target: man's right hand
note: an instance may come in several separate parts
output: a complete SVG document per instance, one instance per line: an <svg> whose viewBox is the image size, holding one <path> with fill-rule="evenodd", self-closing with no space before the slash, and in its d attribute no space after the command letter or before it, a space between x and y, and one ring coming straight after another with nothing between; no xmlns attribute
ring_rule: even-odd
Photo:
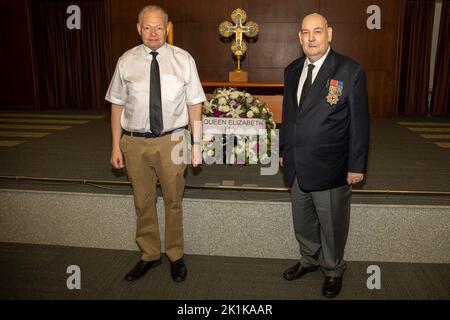
<svg viewBox="0 0 450 320"><path fill-rule="evenodd" d="M113 149L111 156L110 162L115 169L121 169L125 167L125 164L124 164L122 152L121 153L120 149Z"/></svg>
<svg viewBox="0 0 450 320"><path fill-rule="evenodd" d="M283 159L281 156L279 159L279 163L282 168L283 166Z"/></svg>

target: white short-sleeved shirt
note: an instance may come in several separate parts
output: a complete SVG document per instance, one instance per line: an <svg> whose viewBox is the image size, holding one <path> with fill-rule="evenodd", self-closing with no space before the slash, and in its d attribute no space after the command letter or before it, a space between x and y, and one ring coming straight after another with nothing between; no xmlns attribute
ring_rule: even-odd
<svg viewBox="0 0 450 320"><path fill-rule="evenodd" d="M188 105L193 105L204 102L206 99L197 71L194 59L186 50L166 44L157 50L157 58L160 70L162 107L163 115L163 132L169 131L186 126L189 122ZM113 104L124 106L121 118L121 125L123 129L135 132L151 132L149 116L150 68L152 59L151 50L142 44L125 52L119 59L105 99Z"/></svg>

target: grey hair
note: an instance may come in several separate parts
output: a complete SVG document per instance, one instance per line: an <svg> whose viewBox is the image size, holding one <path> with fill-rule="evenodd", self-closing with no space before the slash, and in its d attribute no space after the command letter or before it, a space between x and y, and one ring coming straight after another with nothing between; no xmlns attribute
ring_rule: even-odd
<svg viewBox="0 0 450 320"><path fill-rule="evenodd" d="M169 25L168 24L168 19L169 21L168 15L165 10L158 6L154 5L147 5L141 10L138 16L138 19L139 23L142 23L143 18L146 12L153 11L159 12L163 15L164 25L165 26Z"/></svg>

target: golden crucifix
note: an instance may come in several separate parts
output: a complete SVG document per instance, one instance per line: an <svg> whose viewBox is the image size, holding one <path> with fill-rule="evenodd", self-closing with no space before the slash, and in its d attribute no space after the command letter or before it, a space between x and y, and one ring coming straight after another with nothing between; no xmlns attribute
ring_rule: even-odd
<svg viewBox="0 0 450 320"><path fill-rule="evenodd" d="M232 11L231 18L235 25L227 21L221 23L219 27L219 32L221 36L227 38L235 34L235 39L232 44L231 49L234 56L236 56L237 62L237 68L234 72L230 72L229 77L229 81L237 81L246 82L248 79L247 73L242 71L240 63L247 50L247 43L243 38L243 34L250 38L257 36L259 31L259 27L256 23L251 21L245 24L247 17L247 15L245 11L239 8Z"/></svg>

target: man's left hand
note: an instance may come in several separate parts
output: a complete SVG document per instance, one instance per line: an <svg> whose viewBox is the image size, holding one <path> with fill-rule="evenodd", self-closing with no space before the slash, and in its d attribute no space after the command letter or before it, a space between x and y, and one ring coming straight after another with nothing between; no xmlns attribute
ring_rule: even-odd
<svg viewBox="0 0 450 320"><path fill-rule="evenodd" d="M347 182L349 186L350 185L356 184L360 182L364 179L364 174L360 173L358 173L348 172L347 178Z"/></svg>

